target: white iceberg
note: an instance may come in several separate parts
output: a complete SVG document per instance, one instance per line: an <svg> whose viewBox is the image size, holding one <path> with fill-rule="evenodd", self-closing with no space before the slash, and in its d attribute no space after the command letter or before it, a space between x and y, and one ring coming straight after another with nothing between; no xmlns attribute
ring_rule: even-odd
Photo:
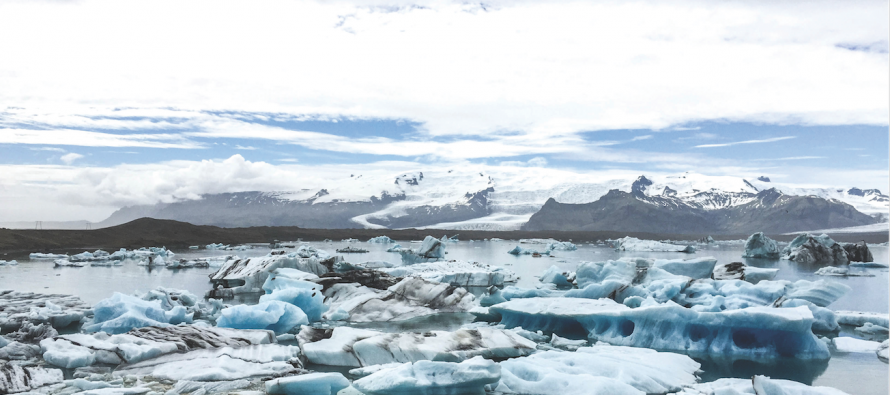
<svg viewBox="0 0 890 395"><path fill-rule="evenodd" d="M394 243L394 240L384 235L385 236L380 236L374 237L370 239L367 241L368 243L385 244L389 244Z"/></svg>
<svg viewBox="0 0 890 395"><path fill-rule="evenodd" d="M838 323L843 325L858 326L856 327L862 326L867 323L884 327L890 327L890 316L886 313L865 312L859 311L835 311Z"/></svg>
<svg viewBox="0 0 890 395"><path fill-rule="evenodd" d="M437 239L431 236L426 236L422 242L420 248L416 250L410 249L401 249L397 252L401 253L402 262L407 265L423 262L427 262L442 259L445 257L445 245L442 240Z"/></svg>
<svg viewBox="0 0 890 395"><path fill-rule="evenodd" d="M565 271L554 265L553 265L542 274L540 278L540 282L546 284L553 284L558 287L571 287L575 279L575 273Z"/></svg>
<svg viewBox="0 0 890 395"><path fill-rule="evenodd" d="M39 253L30 253L29 256L30 259L62 259L69 258L67 254L40 253Z"/></svg>
<svg viewBox="0 0 890 395"><path fill-rule="evenodd" d="M243 329L259 329L270 330L278 334L286 333L299 325L305 325L309 323L307 315L298 307L292 304L276 300L267 300L255 305L238 305L229 307L222 310L221 315L217 322L217 326L226 328Z"/></svg>
<svg viewBox="0 0 890 395"><path fill-rule="evenodd" d="M695 279L699 279L710 278L717 263L717 259L712 257L699 257L701 258L681 259L656 259L651 266L664 270L672 274L685 276Z"/></svg>
<svg viewBox="0 0 890 395"><path fill-rule="evenodd" d="M835 349L840 352L851 353L873 353L878 351L881 347L881 343L875 341L871 341L849 337L837 337L831 340Z"/></svg>
<svg viewBox="0 0 890 395"><path fill-rule="evenodd" d="M499 381L501 377L501 368L498 364L480 357L476 357L459 363L432 361L420 361L382 370L357 380L353 384L355 388L368 395L411 394L423 395L434 394L461 394L484 393L485 386Z"/></svg>
<svg viewBox="0 0 890 395"><path fill-rule="evenodd" d="M626 237L616 240L618 245L617 245L616 249L620 251L636 251L659 252L675 252L694 253L696 250L694 246L690 245L678 245L649 240L642 240L631 237Z"/></svg>
<svg viewBox="0 0 890 395"><path fill-rule="evenodd" d="M502 377L495 389L498 393L555 395L578 394L655 394L676 391L696 383L696 373L701 366L689 357L683 355L646 349L603 345L592 347L583 347L574 352L545 351L526 357L513 359L501 362Z"/></svg>
<svg viewBox="0 0 890 395"><path fill-rule="evenodd" d="M304 327L298 337L305 356L312 363L326 365L358 367L403 362L412 362L425 360L446 361L456 362L479 356L487 358L508 358L528 355L536 352L536 344L512 331L492 328L462 329L453 332L443 331L431 331L423 333L383 333L369 330L345 327L338 327L331 330Z"/></svg>
<svg viewBox="0 0 890 395"><path fill-rule="evenodd" d="M452 312L465 312L474 307L474 296L461 287L455 287L448 284L429 281L418 277L406 278L384 291L355 284L335 284L325 290L326 303L331 306L325 317L329 319L346 320L353 322L393 321L405 320L432 314Z"/></svg>
<svg viewBox="0 0 890 395"><path fill-rule="evenodd" d="M833 388L819 386L815 387L789 380L772 379L765 376L756 375L748 379L724 378L708 383L696 384L677 393L676 395L704 395L725 394L740 395L745 394L808 395L848 395L844 392Z"/></svg>
<svg viewBox="0 0 890 395"><path fill-rule="evenodd" d="M350 386L349 380L339 373L309 373L300 375L273 379L265 382L265 388L266 394L275 395L295 395L299 394L314 395L335 395L342 390Z"/></svg>
<svg viewBox="0 0 890 395"><path fill-rule="evenodd" d="M297 372L302 366L299 359L300 351L298 347L273 344L264 344L236 348L228 347L196 350L183 353L172 353L130 364L120 366L113 372L115 376L123 377L133 375L138 377L150 375L158 379L177 380L212 381L235 380L253 377L276 376Z"/></svg>
<svg viewBox="0 0 890 395"><path fill-rule="evenodd" d="M453 260L449 261L439 261L419 263L391 268L379 268L378 270L396 277L420 277L427 280L449 284L456 284L463 287L478 286L490 286L494 285L501 286L506 282L516 282L519 277L513 271L499 267L477 262Z"/></svg>

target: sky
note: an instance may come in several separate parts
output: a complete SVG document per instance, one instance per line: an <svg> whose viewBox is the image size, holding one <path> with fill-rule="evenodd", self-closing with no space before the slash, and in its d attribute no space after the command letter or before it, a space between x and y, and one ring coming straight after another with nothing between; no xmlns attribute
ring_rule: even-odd
<svg viewBox="0 0 890 395"><path fill-rule="evenodd" d="M310 175L316 179L370 167L398 172L434 166L531 166L574 171L580 174L697 172L711 175L760 176L791 184L887 189L890 100L887 3L883 1L623 1L619 2L297 1L0 1L0 37L0 70L0 221L102 220L118 207L200 197L204 193L291 188Z"/></svg>

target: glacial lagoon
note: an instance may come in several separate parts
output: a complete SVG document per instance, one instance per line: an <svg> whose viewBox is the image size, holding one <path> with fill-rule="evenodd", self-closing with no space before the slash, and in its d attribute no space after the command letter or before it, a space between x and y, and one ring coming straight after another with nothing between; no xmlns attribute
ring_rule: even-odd
<svg viewBox="0 0 890 395"><path fill-rule="evenodd" d="M463 241L447 244L447 259L481 262L511 270L521 277L515 286L534 289L539 284L537 277L553 265L567 271L573 271L584 261L596 262L628 257L671 259L711 256L717 259L718 265L733 262L742 262L749 266L779 269L775 280L825 280L847 284L852 290L828 307L833 310L846 310L888 313L888 269L852 269L873 276L849 277L826 277L813 274L823 265L808 265L782 260L740 258L745 249L742 242L697 244L697 253L618 251L606 245L579 243L576 251L554 251L553 256L511 255L506 252L517 245L518 241ZM208 278L217 268L170 269L160 266L141 266L129 260L114 266L56 267L51 260L29 260L27 254L0 257L5 260L17 259L19 265L0 267L0 289L13 289L17 291L76 295L89 304L94 304L116 292L127 294L148 291L158 287L187 290L200 297L212 288ZM702 365L701 381L707 382L726 377L749 378L753 375L764 375L780 379L788 379L811 385L833 387L851 394L887 394L888 365L880 361L873 353L844 353L833 351L830 360L821 362L793 360L758 363L741 360L721 361L708 358L696 358ZM474 321L473 314L451 313L423 317L401 322L349 324L358 328L367 328L389 332L443 330L453 331ZM385 251L392 245L360 242L325 241L305 243L337 255L342 255L347 262L387 261L395 263L400 261L399 254ZM235 255L243 258L264 256L272 250L267 245L255 245L251 249L240 251L211 250L201 249L174 250L176 260ZM890 259L887 246L870 246L875 261L887 263ZM260 295L241 295L224 303L256 304ZM335 250L351 246L366 249L368 253L336 254ZM852 327L842 326L838 336L863 336L854 332ZM346 371L338 368L310 365L313 370ZM403 246L411 248L420 245L409 241L397 241ZM877 335L870 340L882 341L887 339L887 335ZM478 287L470 290L478 296L486 289Z"/></svg>

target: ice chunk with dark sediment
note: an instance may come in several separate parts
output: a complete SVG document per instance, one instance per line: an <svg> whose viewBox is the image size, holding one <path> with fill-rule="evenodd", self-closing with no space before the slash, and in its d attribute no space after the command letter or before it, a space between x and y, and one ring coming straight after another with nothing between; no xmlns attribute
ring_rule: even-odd
<svg viewBox="0 0 890 395"><path fill-rule="evenodd" d="M423 262L429 262L445 258L445 245L442 240L427 235L417 250L409 249L401 249L397 252L401 253L402 263L408 265Z"/></svg>
<svg viewBox="0 0 890 395"><path fill-rule="evenodd" d="M172 353L134 363L119 366L114 372L114 376L152 376L159 379L207 381L235 380L253 377L279 376L300 371L302 365L299 360L300 352L298 347L273 344L263 344L236 348L228 347L195 350L183 353Z"/></svg>
<svg viewBox="0 0 890 395"><path fill-rule="evenodd" d="M197 350L224 347L242 347L251 345L266 344L275 342L273 333L269 331L241 330L213 327L200 327L188 325L179 325L164 327L147 327L135 329L124 334L110 336L103 332L92 334L71 334L58 336L41 342L41 347L46 361L54 365L69 368L89 366L95 363L111 364L132 363L174 352L185 352Z"/></svg>
<svg viewBox="0 0 890 395"><path fill-rule="evenodd" d="M785 357L804 359L829 359L828 347L816 338L811 330L814 320L812 312L806 307L786 308L756 307L718 312L698 312L670 302L662 304L653 303L632 309L608 299L534 298L512 300L489 308L502 316L501 322L509 328L520 326L529 330L541 330L549 332L586 332L591 341L604 341L611 344L689 353L691 355L711 355L749 359L763 359Z"/></svg>
<svg viewBox="0 0 890 395"><path fill-rule="evenodd" d="M482 394L486 385L496 383L501 377L501 367L496 363L479 357L458 363L435 361L419 361L381 370L355 381L353 385L361 392L368 395L399 394L416 394L420 395L435 394Z"/></svg>
<svg viewBox="0 0 890 395"><path fill-rule="evenodd" d="M63 328L80 321L90 306L76 296L53 294L42 294L27 292L19 292L8 290L0 290L0 328L4 331L14 331L21 327L26 321L35 325L44 324L50 325L55 328Z"/></svg>
<svg viewBox="0 0 890 395"><path fill-rule="evenodd" d="M266 394L275 395L335 395L340 391L350 386L349 380L339 373L307 373L299 375L273 379L265 382L265 386Z"/></svg>
<svg viewBox="0 0 890 395"><path fill-rule="evenodd" d="M746 265L741 262L733 262L722 265L717 265L714 270L711 277L716 280L730 280L734 279L743 280L755 284L764 280L773 280L778 273L779 269L769 268L759 268Z"/></svg>
<svg viewBox="0 0 890 395"><path fill-rule="evenodd" d="M556 395L573 394L652 394L676 391L696 383L696 373L700 367L699 363L684 355L646 349L604 345L599 345L592 347L583 347L574 352L547 351L524 357L501 362L502 376L494 391L499 393Z"/></svg>
<svg viewBox="0 0 890 395"><path fill-rule="evenodd" d="M536 344L512 331L492 328L462 329L453 332L443 331L431 331L423 333L385 333L362 329L343 327L331 329L323 329L304 327L298 337L303 353L310 362L325 365L358 367L401 362L409 362L429 360L458 362L477 356L489 358L508 358L528 355L536 351Z"/></svg>
<svg viewBox="0 0 890 395"><path fill-rule="evenodd" d="M313 256L302 258L295 253L288 253L284 251L272 251L268 255L261 257L232 259L223 264L218 271L210 275L211 283L217 288L225 288L224 292L220 290L212 290L207 295L211 297L231 297L236 294L261 292L263 284L272 271L281 268L295 269L317 275L329 272L331 268L327 264L333 265L337 259L332 257L326 261Z"/></svg>
<svg viewBox="0 0 890 395"><path fill-rule="evenodd" d="M677 393L677 395L702 395L725 394L790 394L811 395L848 395L844 392L830 387L818 386L812 386L788 380L774 379L765 376L755 375L754 377L745 379L729 378L724 378L708 383L695 384Z"/></svg>
<svg viewBox="0 0 890 395"><path fill-rule="evenodd" d="M778 259L780 256L780 251L776 242L768 237L762 232L751 234L745 243L745 251L742 257L751 258L774 259Z"/></svg>
<svg viewBox="0 0 890 395"><path fill-rule="evenodd" d="M798 236L787 246L782 250L782 258L800 263L821 263L835 265L843 265L848 263L849 259L847 253L841 245L825 234L818 236L807 234L803 234Z"/></svg>
<svg viewBox="0 0 890 395"><path fill-rule="evenodd" d="M449 284L454 284L466 287L473 286L483 286L502 285L506 282L514 282L518 280L516 273L510 270L500 267L477 262L452 260L448 261L442 261L426 262L390 268L377 269L396 277L420 277L427 280Z"/></svg>
<svg viewBox="0 0 890 395"><path fill-rule="evenodd" d="M469 311L474 305L474 296L465 289L448 284L435 282L416 277L405 279L383 291L354 284L336 284L325 290L326 303L330 303L330 309L325 315L328 319L345 320L356 322L389 321L399 321L432 314Z"/></svg>
<svg viewBox="0 0 890 395"><path fill-rule="evenodd" d="M661 252L675 252L694 253L696 250L694 246L690 245L679 245L650 240L642 240L631 237L625 237L617 240L616 239L617 245L616 249L622 251L638 251Z"/></svg>
<svg viewBox="0 0 890 395"><path fill-rule="evenodd" d="M857 243L841 243L841 247L846 251L849 261L868 263L869 262L873 262L874 260L873 256L867 245L864 241Z"/></svg>
<svg viewBox="0 0 890 395"><path fill-rule="evenodd" d="M17 393L31 390L48 385L63 382L63 372L59 369L32 366L22 366L18 364L0 361L0 393Z"/></svg>

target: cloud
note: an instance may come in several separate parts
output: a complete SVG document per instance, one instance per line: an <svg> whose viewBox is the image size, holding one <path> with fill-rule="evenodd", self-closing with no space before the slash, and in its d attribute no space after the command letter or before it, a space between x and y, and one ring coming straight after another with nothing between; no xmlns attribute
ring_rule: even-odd
<svg viewBox="0 0 890 395"><path fill-rule="evenodd" d="M60 159L63 162L67 165L70 165L75 161L84 157L83 155L76 153L71 152L61 156Z"/></svg>
<svg viewBox="0 0 890 395"><path fill-rule="evenodd" d="M244 150L257 150L257 148L252 146L247 146L235 145L236 150L237 149Z"/></svg>
<svg viewBox="0 0 890 395"><path fill-rule="evenodd" d="M631 141L638 141L650 139L654 136L652 135L644 135L640 136L637 136L632 138Z"/></svg>
<svg viewBox="0 0 890 395"><path fill-rule="evenodd" d="M822 159L826 158L822 156L797 156L795 157L789 157L771 158L755 159L751 159L751 161L776 161L799 160Z"/></svg>
<svg viewBox="0 0 890 395"><path fill-rule="evenodd" d="M202 148L201 144L186 139L182 136L177 134L119 134L78 130L63 129L45 130L19 129L0 129L0 143L15 144L47 144L80 146L97 147L135 147L158 148L176 148L187 149Z"/></svg>
<svg viewBox="0 0 890 395"><path fill-rule="evenodd" d="M709 144L699 145L694 146L693 148L705 148L724 147L737 145L744 144L749 144L766 143L779 141L791 139L796 138L796 136L784 136L780 137L770 138L765 139L753 140L740 141L727 143Z"/></svg>
<svg viewBox="0 0 890 395"><path fill-rule="evenodd" d="M33 147L29 150L36 151L43 151L62 152L66 152L64 149L55 147Z"/></svg>
<svg viewBox="0 0 890 395"><path fill-rule="evenodd" d="M422 131L430 136L517 133L547 136L608 129L663 129L707 120L830 125L887 124L888 54L878 51L849 50L885 46L888 22L883 2L718 2L682 1L578 2L497 2L484 7L449 1L420 1L416 7L401 1L351 2L215 2L133 1L125 7L112 1L87 0L76 2L17 2L4 4L0 19L0 36L28 36L28 40L0 41L4 62L0 63L0 102L47 112L58 123L94 122L119 131L114 114L132 111L252 112L351 119L401 119L419 123ZM169 127L173 119L143 121L140 130ZM166 23L163 32L155 29L159 19Z"/></svg>
<svg viewBox="0 0 890 395"><path fill-rule="evenodd" d="M542 157L535 157L525 161L501 161L499 166L527 167L545 167L548 163L547 159Z"/></svg>

